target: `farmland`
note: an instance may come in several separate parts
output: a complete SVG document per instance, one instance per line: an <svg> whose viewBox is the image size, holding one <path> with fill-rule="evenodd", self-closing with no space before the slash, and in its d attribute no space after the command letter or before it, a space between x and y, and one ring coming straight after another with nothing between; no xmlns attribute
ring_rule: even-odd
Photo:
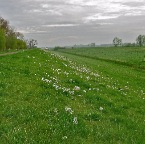
<svg viewBox="0 0 145 144"><path fill-rule="evenodd" d="M101 48L82 48L70 49L60 50L63 52L70 53L76 55L78 55L90 58L106 61L109 61L122 64L135 66L136 65L138 67L145 68L145 52L145 48L143 47L121 47L113 48L115 47L109 48L103 48L99 47Z"/></svg>
<svg viewBox="0 0 145 144"><path fill-rule="evenodd" d="M1 56L0 59L0 137L0 143L4 144L9 143L35 143L70 144L115 143L143 143L145 140L144 136L145 134L144 124L145 125L145 87L145 62L143 61L145 53L143 48L126 48L120 49L110 48L91 48L89 49L72 49L56 51L45 51L37 49L24 51L11 55Z"/></svg>

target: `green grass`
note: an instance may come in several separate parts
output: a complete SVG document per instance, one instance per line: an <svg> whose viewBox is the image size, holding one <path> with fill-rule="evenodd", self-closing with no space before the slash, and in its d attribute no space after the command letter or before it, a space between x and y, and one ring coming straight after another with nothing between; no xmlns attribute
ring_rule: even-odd
<svg viewBox="0 0 145 144"><path fill-rule="evenodd" d="M79 48L71 49L59 50L62 52L70 53L72 54L86 57L96 59L107 61L118 63L124 65L124 64L127 65L140 67L145 69L145 48L143 47L123 47L113 48L115 47L109 48L104 48L100 47L102 48Z"/></svg>
<svg viewBox="0 0 145 144"><path fill-rule="evenodd" d="M124 144L133 143L143 143L145 140L144 136L145 132L144 128L145 122L145 87L144 89L145 81L144 69L136 69L125 65L121 65L114 63L96 59L89 57L83 57L66 53L56 52L46 52L36 49L35 50L25 51L12 55L0 57L0 137L0 143L4 144L11 143L33 144L34 143L49 143L56 144L60 143L65 144L90 144L97 143L101 144L112 143ZM64 57L59 55L64 55Z"/></svg>

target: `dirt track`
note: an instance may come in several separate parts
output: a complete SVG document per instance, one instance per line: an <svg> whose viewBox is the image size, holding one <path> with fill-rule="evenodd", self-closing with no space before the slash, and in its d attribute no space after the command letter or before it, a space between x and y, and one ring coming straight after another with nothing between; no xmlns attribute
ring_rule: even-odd
<svg viewBox="0 0 145 144"><path fill-rule="evenodd" d="M10 52L6 53L0 54L0 56L4 56L14 54L19 53L17 52Z"/></svg>

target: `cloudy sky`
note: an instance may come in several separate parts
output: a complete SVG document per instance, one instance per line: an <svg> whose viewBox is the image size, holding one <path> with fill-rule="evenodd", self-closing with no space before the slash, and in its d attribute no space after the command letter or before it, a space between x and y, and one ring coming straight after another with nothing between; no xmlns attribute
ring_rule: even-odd
<svg viewBox="0 0 145 144"><path fill-rule="evenodd" d="M10 24L15 27L17 31L22 32L25 36L25 38L33 38L38 40L39 46L59 46L79 44L86 44L94 42L97 44L112 43L113 38L116 36L123 39L123 42L135 42L136 37L140 34L145 34L145 0L0 0L0 16L5 19L9 20Z"/></svg>

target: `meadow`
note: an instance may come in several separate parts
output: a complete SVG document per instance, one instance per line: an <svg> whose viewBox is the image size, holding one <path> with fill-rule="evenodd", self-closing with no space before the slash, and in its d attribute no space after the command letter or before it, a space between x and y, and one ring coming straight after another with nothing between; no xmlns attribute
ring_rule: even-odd
<svg viewBox="0 0 145 144"><path fill-rule="evenodd" d="M9 143L12 144L20 143L25 144L33 144L37 143L42 144L93 144L107 144L111 143L126 144L141 144L145 142L145 127L145 87L145 75L143 57L144 50L141 53L139 48L135 49L130 58L119 50L110 51L106 48L101 49L78 49L54 51L47 51L36 49L24 51L11 55L1 56L0 59L0 143L5 144ZM128 64L114 62L115 61L122 61ZM133 55L135 60L132 63ZM141 66L137 64L141 62ZM107 61L110 59L114 61Z"/></svg>

